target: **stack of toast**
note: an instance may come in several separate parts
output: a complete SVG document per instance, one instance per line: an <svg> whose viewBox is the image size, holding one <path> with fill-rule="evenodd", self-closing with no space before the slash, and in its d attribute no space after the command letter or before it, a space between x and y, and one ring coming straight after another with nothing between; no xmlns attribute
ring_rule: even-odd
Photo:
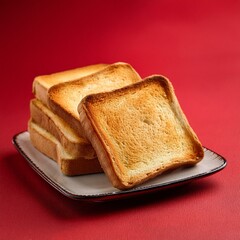
<svg viewBox="0 0 240 240"><path fill-rule="evenodd" d="M115 63L110 65L100 64L35 78L33 85L33 90L35 97L30 103L31 115L28 126L32 144L40 151L58 163L62 172L68 176L91 173L104 172L114 187L122 190L131 188L148 180L168 170L183 166L194 165L202 159L204 154L203 148L197 136L189 124L178 102L172 85L168 79L160 75L153 75L142 80L138 73L128 63Z"/></svg>
<svg viewBox="0 0 240 240"><path fill-rule="evenodd" d="M77 108L79 103L83 97L91 93L95 93L103 91L109 91L141 80L140 76L129 64L123 63L116 63L112 64L98 64L51 74L36 77L33 82L33 91L35 98L30 101L30 111L31 117L28 124L28 130L30 134L30 138L33 145L41 152L58 163L63 174L70 176L84 174L101 172L102 169L97 158L96 153L89 141L86 139L85 134L81 128Z"/></svg>

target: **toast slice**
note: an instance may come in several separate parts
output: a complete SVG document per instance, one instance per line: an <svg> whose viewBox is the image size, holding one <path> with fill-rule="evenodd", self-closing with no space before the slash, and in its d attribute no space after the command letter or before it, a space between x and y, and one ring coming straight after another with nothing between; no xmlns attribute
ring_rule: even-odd
<svg viewBox="0 0 240 240"><path fill-rule="evenodd" d="M138 83L111 92L95 94L87 96L82 100L78 107L81 124L88 138L94 147L103 170L106 174L114 187L121 189L126 189L131 188L152 178L170 169L188 165L194 165L202 159L204 154L202 146L199 140L189 124L181 108L175 95L174 90L169 80L162 76L155 75L145 79Z"/></svg>
<svg viewBox="0 0 240 240"><path fill-rule="evenodd" d="M63 148L66 152L71 153L72 158L78 158L80 157L88 159L96 158L96 154L91 144L86 140L76 134L76 133L69 124L45 106L42 102L37 99L32 99L30 103L30 110L32 122L36 123L40 127L44 129L52 135L59 141Z"/></svg>
<svg viewBox="0 0 240 240"><path fill-rule="evenodd" d="M78 105L83 98L87 95L94 93L110 91L114 89L120 88L133 83L140 81L141 79L137 72L127 63L115 63L94 74L89 75L78 80L69 82L63 83L58 84L50 88L48 92L48 105L51 110L62 118L71 125L74 130L79 134L77 135L84 137L84 133L79 122L79 115L77 109Z"/></svg>
<svg viewBox="0 0 240 240"><path fill-rule="evenodd" d="M42 153L48 157L56 162L59 166L62 173L69 176L102 172L102 169L99 163L97 158L90 159L86 159L81 157L74 157L69 153L67 153L56 138L44 129L39 126L31 120L28 123L28 131L30 135L30 139L34 147Z"/></svg>
<svg viewBox="0 0 240 240"><path fill-rule="evenodd" d="M33 92L36 98L40 100L46 105L47 105L47 93L50 87L51 87L60 83L78 79L96 72L101 70L108 66L108 64L98 64L94 65L91 65L79 68L72 69L47 75L38 76L34 79L33 84Z"/></svg>
<svg viewBox="0 0 240 240"><path fill-rule="evenodd" d="M107 64L97 64L59 72L48 75L44 75L36 77L33 82L33 92L36 99L33 99L30 104L30 109L32 121L36 123L41 127L48 131L51 134L60 142L62 146L67 152L71 152L71 156L74 158L81 157L88 158L86 159L97 158L94 150L89 142L78 136L68 123L55 114L50 110L46 107L47 103L47 99L48 93L49 88L60 83L66 82L78 79L85 76L92 74L103 69L109 65Z"/></svg>

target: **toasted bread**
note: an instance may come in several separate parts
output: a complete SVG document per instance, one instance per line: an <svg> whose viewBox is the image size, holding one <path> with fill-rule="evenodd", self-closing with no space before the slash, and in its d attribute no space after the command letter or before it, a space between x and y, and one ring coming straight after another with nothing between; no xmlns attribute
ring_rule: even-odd
<svg viewBox="0 0 240 240"><path fill-rule="evenodd" d="M38 76L34 79L33 84L33 92L36 98L40 100L46 105L47 105L47 93L49 88L60 83L78 79L101 70L108 66L107 64L98 64L94 65L91 65L79 68L72 69L47 75Z"/></svg>
<svg viewBox="0 0 240 240"><path fill-rule="evenodd" d="M31 117L32 121L55 137L61 144L63 148L66 152L71 153L72 158L76 158L80 157L88 159L96 158L96 154L91 144L86 140L76 134L76 133L69 124L45 106L42 102L37 99L32 99L30 103L30 109Z"/></svg>
<svg viewBox="0 0 240 240"><path fill-rule="evenodd" d="M45 155L56 162L59 166L62 173L69 176L94 173L103 172L97 158L90 159L86 159L81 157L74 157L69 153L67 153L56 138L48 132L30 120L28 123L28 131L30 135L30 139L33 146Z"/></svg>
<svg viewBox="0 0 240 240"><path fill-rule="evenodd" d="M175 95L173 87L169 80L162 76L154 75L142 81L114 91L106 93L93 94L85 97L78 106L78 110L82 127L95 150L102 168L108 177L113 186L119 189L129 189L154 177L168 170L183 166L196 164L202 159L204 154L202 146L199 140L189 124L181 108Z"/></svg>
<svg viewBox="0 0 240 240"><path fill-rule="evenodd" d="M64 83L61 83L51 87L48 92L48 105L51 110L61 117L72 126L72 127L78 134L80 136L84 137L84 133L79 122L79 115L77 109L79 103L86 95L94 93L109 91L140 81L141 79L137 72L128 64L124 63L115 63L94 74L89 75L78 80Z"/></svg>

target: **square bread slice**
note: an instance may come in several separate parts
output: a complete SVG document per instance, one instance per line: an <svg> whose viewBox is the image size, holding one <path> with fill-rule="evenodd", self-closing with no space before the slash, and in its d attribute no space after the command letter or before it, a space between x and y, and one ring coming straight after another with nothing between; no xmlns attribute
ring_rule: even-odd
<svg viewBox="0 0 240 240"><path fill-rule="evenodd" d="M28 125L28 130L30 137L31 142L36 149L54 161L59 165L60 170L64 175L71 176L96 173L102 172L102 169L97 158L96 157L91 159L86 159L82 157L75 157L70 154L72 153L67 153L58 140L51 134L37 124L29 120Z"/></svg>
<svg viewBox="0 0 240 240"><path fill-rule="evenodd" d="M49 88L60 83L61 83L78 79L83 77L94 73L103 69L109 65L107 64L94 64L96 65L91 65L83 67L67 70L47 75L36 76L33 82L33 92L36 98L40 100L46 105L47 105L47 95Z"/></svg>
<svg viewBox="0 0 240 240"><path fill-rule="evenodd" d="M202 146L199 140L189 124L181 108L175 95L173 87L169 80L162 76L155 75L145 79L142 81L114 91L106 93L93 94L85 97L78 106L78 110L80 117L80 121L86 135L96 151L98 158L104 172L105 172L113 186L119 189L129 189L154 177L168 170L183 166L196 164L202 159L204 154Z"/></svg>
<svg viewBox="0 0 240 240"><path fill-rule="evenodd" d="M95 73L82 78L78 80L58 84L51 87L48 92L48 105L51 110L56 114L62 118L69 123L79 136L85 137L84 133L79 122L79 115L77 109L78 105L83 98L89 94L110 91L140 81L141 79L139 75L129 64L125 63L115 63L108 66L102 70Z"/></svg>

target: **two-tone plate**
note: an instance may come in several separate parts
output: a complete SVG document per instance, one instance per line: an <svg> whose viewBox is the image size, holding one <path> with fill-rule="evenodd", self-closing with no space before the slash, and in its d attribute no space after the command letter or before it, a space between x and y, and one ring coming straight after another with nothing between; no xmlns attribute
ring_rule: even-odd
<svg viewBox="0 0 240 240"><path fill-rule="evenodd" d="M51 160L33 147L30 141L29 133L26 131L13 136L13 143L18 150L38 174L61 193L71 198L80 200L103 201L112 199L116 199L144 194L151 192L158 191L163 188L174 186L194 180L199 178L208 176L221 170L226 166L226 160L218 154L204 147L205 154L204 159L195 166L192 167L182 168L163 174L135 188L125 191L118 190L111 185L104 173L84 175L81 176L69 177L62 174L57 163Z"/></svg>

